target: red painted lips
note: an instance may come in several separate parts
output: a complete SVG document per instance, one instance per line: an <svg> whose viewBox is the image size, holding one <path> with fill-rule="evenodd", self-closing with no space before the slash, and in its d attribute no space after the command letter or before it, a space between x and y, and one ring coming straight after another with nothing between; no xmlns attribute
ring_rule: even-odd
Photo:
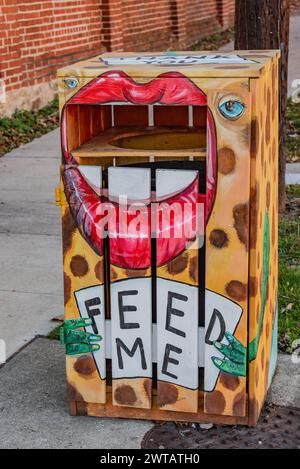
<svg viewBox="0 0 300 469"><path fill-rule="evenodd" d="M102 231L103 211L101 206L106 200L104 196L97 195L83 177L77 167L77 163L68 149L66 126L67 106L71 104L100 104L116 102L128 102L134 104L197 105L207 105L206 95L193 83L182 74L175 72L162 74L148 83L144 84L137 84L123 72L116 71L104 73L82 88L68 101L63 109L61 127L62 149L65 165L62 171L62 177L66 194L72 214L82 235L97 254L103 255L103 240ZM151 264L151 257L150 236L139 236L124 238L110 237L110 263L126 268L148 268ZM207 132L206 207L206 219L208 218L214 201L216 182L216 137L214 121L211 112L207 108ZM179 237L164 238L161 234L161 222L158 216L157 253L157 266L162 265L179 254L192 240L189 234ZM192 218L194 223L197 216L197 204L202 196L198 194L198 177L192 185L185 189L179 194L163 202L167 204L177 203L180 205L189 201L192 205ZM176 215L170 222L171 233L175 225L188 223L184 218L176 219ZM148 234L150 235L150 206L148 206L149 224ZM183 232L188 234L187 226Z"/></svg>

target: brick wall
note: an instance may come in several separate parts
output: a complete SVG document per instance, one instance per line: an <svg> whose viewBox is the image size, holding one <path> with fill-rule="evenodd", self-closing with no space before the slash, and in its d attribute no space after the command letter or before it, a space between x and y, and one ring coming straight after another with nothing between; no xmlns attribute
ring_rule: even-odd
<svg viewBox="0 0 300 469"><path fill-rule="evenodd" d="M6 104L0 104L0 114L8 114L17 108L39 108L52 98L55 92L55 74L58 67L105 51L160 50L175 48L182 49L187 48L204 36L229 27L233 23L234 7L234 0L67 0L0 0L0 79L6 90Z"/></svg>

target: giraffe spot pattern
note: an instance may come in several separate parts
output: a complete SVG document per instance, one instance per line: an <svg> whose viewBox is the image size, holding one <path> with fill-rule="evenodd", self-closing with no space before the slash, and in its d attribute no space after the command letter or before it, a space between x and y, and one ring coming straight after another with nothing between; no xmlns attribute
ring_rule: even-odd
<svg viewBox="0 0 300 469"><path fill-rule="evenodd" d="M224 147L219 150L218 157L218 170L221 174L225 175L229 174L234 171L236 163L236 159L235 154L233 150L227 147Z"/></svg>
<svg viewBox="0 0 300 469"><path fill-rule="evenodd" d="M256 118L253 118L251 121L251 157L256 159L258 150L259 142L259 127L258 122Z"/></svg>
<svg viewBox="0 0 300 469"><path fill-rule="evenodd" d="M64 272L64 304L66 305L70 299L71 297L71 280L69 276Z"/></svg>
<svg viewBox="0 0 300 469"><path fill-rule="evenodd" d="M246 249L248 248L248 207L249 209L248 203L243 203L236 205L233 209L234 227L237 233L237 235L240 241L245 245Z"/></svg>
<svg viewBox="0 0 300 469"><path fill-rule="evenodd" d="M104 282L104 264L102 260L99 260L96 264L94 268L94 272L97 279L99 280L100 284L103 284Z"/></svg>
<svg viewBox="0 0 300 469"><path fill-rule="evenodd" d="M147 270L145 269L126 269L126 276L130 278L145 277L147 273Z"/></svg>
<svg viewBox="0 0 300 469"><path fill-rule="evenodd" d="M114 398L117 403L121 405L126 405L130 406L134 404L137 400L137 397L134 389L129 385L122 385L118 387L117 387L114 392Z"/></svg>
<svg viewBox="0 0 300 469"><path fill-rule="evenodd" d="M75 277L82 277L86 275L88 273L89 269L88 263L84 257L80 255L76 255L72 257L70 264L70 269L72 273Z"/></svg>
<svg viewBox="0 0 300 469"><path fill-rule="evenodd" d="M67 383L67 392L69 400L73 401L77 401L84 402L84 398L83 397L72 383Z"/></svg>
<svg viewBox="0 0 300 469"><path fill-rule="evenodd" d="M68 252L70 248L71 248L73 235L76 229L76 226L73 218L70 212L69 208L67 208L62 218L62 222L63 238L62 243L63 241L63 249L64 255Z"/></svg>
<svg viewBox="0 0 300 469"><path fill-rule="evenodd" d="M117 279L118 277L118 275L116 271L114 270L112 266L110 266L110 279L113 281Z"/></svg>
<svg viewBox="0 0 300 469"><path fill-rule="evenodd" d="M173 275L179 274L185 270L188 264L188 257L186 253L182 253L174 259L170 261L167 265L167 269L170 274Z"/></svg>
<svg viewBox="0 0 300 469"><path fill-rule="evenodd" d="M270 183L268 180L266 187L266 205L269 210L270 207L270 196L271 188Z"/></svg>
<svg viewBox="0 0 300 469"><path fill-rule="evenodd" d="M189 262L189 275L192 280L196 283L198 283L198 258L196 257L192 257Z"/></svg>
<svg viewBox="0 0 300 469"><path fill-rule="evenodd" d="M76 372L85 377L89 377L91 375L96 371L96 367L95 362L92 356L86 355L82 355L84 356L79 357L73 365Z"/></svg>
<svg viewBox="0 0 300 469"><path fill-rule="evenodd" d="M244 415L245 411L245 403L246 405L245 398L245 393L246 392L242 391L236 395L233 401L233 415L239 416Z"/></svg>
<svg viewBox="0 0 300 469"><path fill-rule="evenodd" d="M226 401L224 396L222 392L220 391L214 391L206 394L205 403L206 410L208 413L215 414L221 414L224 412L226 405Z"/></svg>
<svg viewBox="0 0 300 469"><path fill-rule="evenodd" d="M209 238L211 244L215 247L220 249L228 246L229 242L229 239L227 233L223 230L219 229L215 229L211 231Z"/></svg>
<svg viewBox="0 0 300 469"><path fill-rule="evenodd" d="M234 391L238 388L240 383L240 379L238 377L231 375L227 373L221 372L220 375L220 383L227 389Z"/></svg>
<svg viewBox="0 0 300 469"><path fill-rule="evenodd" d="M148 399L150 403L152 399L151 392L152 390L151 381L150 379L145 379L143 383L143 387L148 398Z"/></svg>
<svg viewBox="0 0 300 469"><path fill-rule="evenodd" d="M255 297L257 295L258 289L258 281L257 277L251 276L249 278L249 294L251 297Z"/></svg>
<svg viewBox="0 0 300 469"><path fill-rule="evenodd" d="M237 280L232 280L227 284L225 289L227 294L233 299L237 301L242 301L246 300L247 296L247 286L243 283Z"/></svg>
<svg viewBox="0 0 300 469"><path fill-rule="evenodd" d="M159 407L162 407L166 405L170 405L176 403L178 399L178 391L177 387L170 383L158 382L158 403Z"/></svg>
<svg viewBox="0 0 300 469"><path fill-rule="evenodd" d="M255 188L251 188L250 193L251 216L250 231L250 245L251 249L256 247L257 239L258 215L259 192L259 189L258 182L256 182Z"/></svg>

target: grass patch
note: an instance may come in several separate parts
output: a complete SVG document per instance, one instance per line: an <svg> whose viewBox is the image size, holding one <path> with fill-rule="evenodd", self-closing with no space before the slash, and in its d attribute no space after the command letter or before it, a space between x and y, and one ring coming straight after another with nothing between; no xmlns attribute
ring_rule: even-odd
<svg viewBox="0 0 300 469"><path fill-rule="evenodd" d="M202 39L196 44L192 47L191 46L191 50L202 50L207 51L212 50L216 50L225 45L233 40L234 40L234 28L230 28L222 32L213 34Z"/></svg>
<svg viewBox="0 0 300 469"><path fill-rule="evenodd" d="M60 340L59 330L60 330L61 325L58 326L49 333L48 338L51 340Z"/></svg>
<svg viewBox="0 0 300 469"><path fill-rule="evenodd" d="M293 341L300 338L300 216L300 186L288 186L287 191L287 212L284 217L280 217L279 226L279 266L278 289L279 322L278 326L279 349L289 353L293 352Z"/></svg>
<svg viewBox="0 0 300 469"><path fill-rule="evenodd" d="M289 97L287 108L287 138L286 143L287 161L290 162L300 161L300 103L293 103Z"/></svg>
<svg viewBox="0 0 300 469"><path fill-rule="evenodd" d="M58 127L59 123L58 103L58 99L54 99L50 104L37 111L16 111L11 118L4 117L0 119L0 156L24 144L28 143L37 137L39 137Z"/></svg>

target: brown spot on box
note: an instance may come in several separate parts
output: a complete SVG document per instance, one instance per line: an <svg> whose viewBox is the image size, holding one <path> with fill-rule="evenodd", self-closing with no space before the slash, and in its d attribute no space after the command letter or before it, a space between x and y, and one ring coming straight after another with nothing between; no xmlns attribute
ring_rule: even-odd
<svg viewBox="0 0 300 469"><path fill-rule="evenodd" d="M236 395L233 402L233 415L237 416L241 416L245 414L245 393L246 392L242 391Z"/></svg>
<svg viewBox="0 0 300 469"><path fill-rule="evenodd" d="M266 362L265 375L265 384L266 388L268 386L269 376L269 361Z"/></svg>
<svg viewBox="0 0 300 469"><path fill-rule="evenodd" d="M70 383L67 383L67 392L69 400L74 401L80 401L84 402L84 398L83 397L78 391L74 385Z"/></svg>
<svg viewBox="0 0 300 469"><path fill-rule="evenodd" d="M272 143L272 160L275 161L276 155L276 141L274 136Z"/></svg>
<svg viewBox="0 0 300 469"><path fill-rule="evenodd" d="M240 130L240 134L241 142L242 142L246 145L248 145L249 141L250 130L250 126L249 124L245 124Z"/></svg>
<svg viewBox="0 0 300 469"><path fill-rule="evenodd" d="M260 368L256 367L255 372L255 379L256 387L258 387L259 383L259 369Z"/></svg>
<svg viewBox="0 0 300 469"><path fill-rule="evenodd" d="M118 274L117 273L113 268L114 267L110 267L110 279L113 281L117 279L118 278Z"/></svg>
<svg viewBox="0 0 300 469"><path fill-rule="evenodd" d="M266 205L269 210L270 204L270 192L271 190L270 183L268 180L266 187Z"/></svg>
<svg viewBox="0 0 300 469"><path fill-rule="evenodd" d="M192 280L196 283L198 283L198 258L196 257L191 257L189 263L189 274Z"/></svg>
<svg viewBox="0 0 300 469"><path fill-rule="evenodd" d="M234 170L236 162L236 158L233 150L227 147L224 147L219 150L218 157L218 169L220 173L226 175L230 173Z"/></svg>
<svg viewBox="0 0 300 469"><path fill-rule="evenodd" d="M260 253L258 250L257 257L257 269L261 268L260 267Z"/></svg>
<svg viewBox="0 0 300 469"><path fill-rule="evenodd" d="M70 267L72 274L76 277L82 277L86 275L88 273L89 269L88 263L84 257L80 255L76 255L74 256L73 256L70 263Z"/></svg>
<svg viewBox="0 0 300 469"><path fill-rule="evenodd" d="M181 254L172 260L167 264L167 269L170 274L173 275L179 274L185 270L188 264L188 257L186 253L181 253Z"/></svg>
<svg viewBox="0 0 300 469"><path fill-rule="evenodd" d="M178 399L178 390L176 386L175 385L159 381L157 387L158 407L162 407L166 405L170 405L176 403Z"/></svg>
<svg viewBox="0 0 300 469"><path fill-rule="evenodd" d="M243 283L237 280L232 280L227 284L225 289L227 294L233 299L237 301L241 301L246 300L247 296L247 286Z"/></svg>
<svg viewBox="0 0 300 469"><path fill-rule="evenodd" d="M221 248L227 247L229 243L229 240L227 235L225 231L220 229L215 229L211 231L209 238L211 244L215 247L220 249Z"/></svg>
<svg viewBox="0 0 300 469"><path fill-rule="evenodd" d="M256 306L256 322L258 325L260 314L260 306L258 303Z"/></svg>
<svg viewBox="0 0 300 469"><path fill-rule="evenodd" d="M95 275L96 277L102 285L104 282L104 271L103 273L104 267L103 262L104 261L100 260L96 263L94 270Z"/></svg>
<svg viewBox="0 0 300 469"><path fill-rule="evenodd" d="M129 385L121 385L115 389L114 396L115 401L119 404L127 406L126 405L130 406L134 404L137 400L137 397L134 389Z"/></svg>
<svg viewBox="0 0 300 469"><path fill-rule="evenodd" d="M222 392L218 391L211 391L213 392L206 393L205 400L205 408L207 413L216 414L222 414L224 411L226 406L226 402Z"/></svg>
<svg viewBox="0 0 300 469"><path fill-rule="evenodd" d="M249 211L248 207L248 203L243 203L236 205L233 209L234 227L237 233L237 235L240 241L245 245L246 249L248 248L248 223L249 217L248 215Z"/></svg>
<svg viewBox="0 0 300 469"><path fill-rule="evenodd" d="M70 299L71 297L71 280L69 276L64 272L64 304L66 305Z"/></svg>
<svg viewBox="0 0 300 469"><path fill-rule="evenodd" d="M267 145L268 145L270 141L271 127L271 104L270 89L268 89L266 107L267 105L266 114L266 122L265 126L266 136L266 141Z"/></svg>
<svg viewBox="0 0 300 469"><path fill-rule="evenodd" d="M250 193L250 205L251 209L250 216L251 223L250 224L250 248L254 248L256 247L257 239L258 217L259 195L259 189L258 182L256 182L255 188L251 188Z"/></svg>
<svg viewBox="0 0 300 469"><path fill-rule="evenodd" d="M80 357L79 357L74 364L74 368L76 372L85 377L89 377L95 372L97 368L96 367L95 362L93 357L88 355L84 355Z"/></svg>
<svg viewBox="0 0 300 469"><path fill-rule="evenodd" d="M144 277L146 276L147 270L145 269L126 269L126 273L127 277L131 278Z"/></svg>
<svg viewBox="0 0 300 469"><path fill-rule="evenodd" d="M70 212L69 208L67 208L62 218L62 223L63 241L62 239L63 245L63 249L64 255L67 253L70 248L72 244L72 238L75 231L76 227L74 220Z"/></svg>
<svg viewBox="0 0 300 469"><path fill-rule="evenodd" d="M249 294L251 297L255 297L257 295L258 287L258 281L257 277L254 277L250 276L249 279Z"/></svg>
<svg viewBox="0 0 300 469"><path fill-rule="evenodd" d="M240 379L237 377L224 372L221 372L220 375L220 382L223 386L232 391L235 391L238 387L240 383Z"/></svg>
<svg viewBox="0 0 300 469"><path fill-rule="evenodd" d="M143 383L143 386L146 394L150 403L151 403L152 397L152 393L151 395L152 389L152 384L151 379L148 379L146 378Z"/></svg>
<svg viewBox="0 0 300 469"><path fill-rule="evenodd" d="M261 369L264 369L265 363L265 351L264 346L261 353Z"/></svg>
<svg viewBox="0 0 300 469"><path fill-rule="evenodd" d="M251 122L251 156L252 158L256 158L257 156L259 141L259 127L258 122L256 118L253 118Z"/></svg>
<svg viewBox="0 0 300 469"><path fill-rule="evenodd" d="M272 224L271 239L272 245L275 245L276 232L275 225L275 220L274 207L273 209L273 215Z"/></svg>

